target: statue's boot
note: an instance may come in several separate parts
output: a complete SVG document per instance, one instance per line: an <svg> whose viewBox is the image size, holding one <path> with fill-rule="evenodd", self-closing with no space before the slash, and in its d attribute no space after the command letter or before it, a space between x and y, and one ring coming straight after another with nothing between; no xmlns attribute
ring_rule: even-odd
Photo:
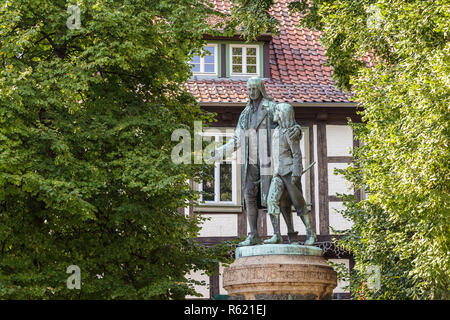
<svg viewBox="0 0 450 320"><path fill-rule="evenodd" d="M306 235L307 237L305 242L304 245L313 245L317 240L316 234L315 233L312 228L309 214L304 214L306 215L301 215L301 218L305 226L306 230Z"/></svg>
<svg viewBox="0 0 450 320"><path fill-rule="evenodd" d="M283 242L283 240L280 231L279 215L272 215L271 213L270 217L274 231L274 233L272 237L271 238L264 241L264 244L282 244Z"/></svg>
<svg viewBox="0 0 450 320"><path fill-rule="evenodd" d="M289 232L288 235L289 244L294 244L292 245L298 244L298 232Z"/></svg>
<svg viewBox="0 0 450 320"><path fill-rule="evenodd" d="M238 244L238 246L242 247L243 246L249 246L261 244L261 240L259 237L257 228L257 224L258 212L256 200L255 201L251 200L247 200L247 215L250 228L250 232L246 239Z"/></svg>
<svg viewBox="0 0 450 320"><path fill-rule="evenodd" d="M317 239L316 235L314 231L310 231L308 232L307 230L307 238L304 245L309 246L309 245L313 245L317 240Z"/></svg>
<svg viewBox="0 0 450 320"><path fill-rule="evenodd" d="M238 245L239 247L256 245L261 244L261 240L258 235L254 233L250 233L245 240L239 243Z"/></svg>

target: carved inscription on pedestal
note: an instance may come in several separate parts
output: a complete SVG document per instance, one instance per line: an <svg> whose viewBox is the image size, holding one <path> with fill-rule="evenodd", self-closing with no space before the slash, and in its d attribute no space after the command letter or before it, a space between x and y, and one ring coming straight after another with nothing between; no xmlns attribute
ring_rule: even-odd
<svg viewBox="0 0 450 320"><path fill-rule="evenodd" d="M224 274L224 282L230 285L242 283L276 282L328 282L336 280L336 275L327 270L321 270L317 267L311 270L310 268L305 269L304 266L298 266L299 270L293 270L284 266L278 265L269 265L264 267L256 266L252 268L229 268Z"/></svg>

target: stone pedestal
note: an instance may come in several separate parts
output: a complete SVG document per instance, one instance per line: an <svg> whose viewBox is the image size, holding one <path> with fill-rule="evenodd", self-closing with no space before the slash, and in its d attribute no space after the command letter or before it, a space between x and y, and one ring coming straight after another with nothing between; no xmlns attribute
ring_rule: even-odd
<svg viewBox="0 0 450 320"><path fill-rule="evenodd" d="M223 285L231 299L260 300L302 300L331 299L333 290L337 285L337 274L322 256L322 250L318 247L295 245L276 244L272 245L261 245L236 248L236 261L225 269L223 275Z"/></svg>

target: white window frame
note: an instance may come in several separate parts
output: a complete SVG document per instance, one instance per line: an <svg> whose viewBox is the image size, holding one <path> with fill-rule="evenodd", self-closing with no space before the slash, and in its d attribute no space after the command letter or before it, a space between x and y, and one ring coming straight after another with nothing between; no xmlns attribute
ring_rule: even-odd
<svg viewBox="0 0 450 320"><path fill-rule="evenodd" d="M203 194L200 195L200 206L220 206L227 205L238 206L240 201L239 198L238 187L239 189L238 176L237 153L235 150L231 156L225 159L218 161L214 162L214 201L203 201ZM220 201L220 164L225 162L231 164L232 186L232 201ZM203 136L214 137L214 141L218 142L223 144L225 137L229 138L233 136L234 131L229 129L223 130L226 128L221 128L219 129L207 129L203 131ZM198 184L198 191L203 191L203 184L202 182Z"/></svg>
<svg viewBox="0 0 450 320"><path fill-rule="evenodd" d="M208 47L214 47L214 72L205 72L204 69L205 66L203 65L205 64L204 60L205 56L200 56L200 71L198 72L192 72L194 76L195 75L210 75L217 76L218 74L218 46L217 44L209 43L211 44L206 44L204 47L210 46ZM191 63L192 65L192 60Z"/></svg>
<svg viewBox="0 0 450 320"><path fill-rule="evenodd" d="M259 75L260 73L260 46L258 45L245 45L231 44L229 47L229 57L230 75L233 76L252 76ZM233 72L233 48L242 48L242 73L237 73ZM254 73L248 73L247 70L247 48L255 48L256 50L256 72Z"/></svg>

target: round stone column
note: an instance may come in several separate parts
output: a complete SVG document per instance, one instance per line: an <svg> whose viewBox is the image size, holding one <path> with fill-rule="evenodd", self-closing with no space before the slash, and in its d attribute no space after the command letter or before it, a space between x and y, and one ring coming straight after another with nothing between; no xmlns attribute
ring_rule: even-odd
<svg viewBox="0 0 450 320"><path fill-rule="evenodd" d="M318 247L287 244L266 244L246 247L237 247L236 252L236 260L229 267L224 269L223 278L223 285L231 299L238 300L302 300L331 299L333 290L337 285L337 274L322 256L322 250Z"/></svg>

